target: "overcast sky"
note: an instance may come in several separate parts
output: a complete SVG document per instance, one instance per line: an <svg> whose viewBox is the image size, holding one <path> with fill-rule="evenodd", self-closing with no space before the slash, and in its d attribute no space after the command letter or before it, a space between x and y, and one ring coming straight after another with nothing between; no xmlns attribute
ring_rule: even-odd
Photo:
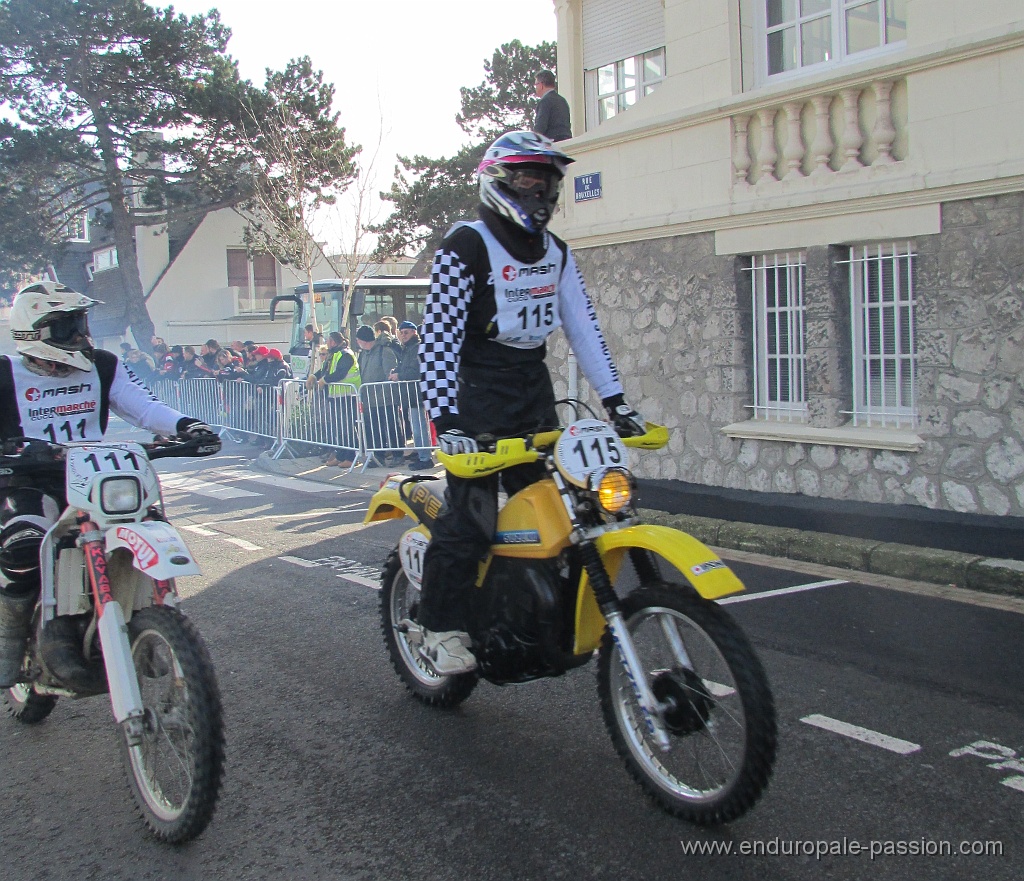
<svg viewBox="0 0 1024 881"><path fill-rule="evenodd" d="M176 0L172 3L149 1L158 6L173 5L177 11L190 15L218 8L223 23L233 31L227 50L238 62L242 76L262 86L266 68L283 69L290 59L307 54L335 87L335 104L350 141L372 151L383 123L385 135L377 177L380 190L389 186L396 154L453 155L466 139L454 118L460 107L459 87L476 85L484 79L483 63L500 45L517 38L529 45L557 39L553 0L329 0Z"/></svg>
<svg viewBox="0 0 1024 881"><path fill-rule="evenodd" d="M306 54L336 88L336 109L356 143L374 144L382 112L395 152L417 152L433 155L455 153L464 137L453 118L459 109L459 88L478 84L484 78L483 63L499 45L516 38L528 44L557 39L553 0L380 0L218 0L178 0L172 4L179 13L194 14L216 8L232 34L227 50L238 62L243 76L262 86L265 68L283 69L288 60Z"/></svg>

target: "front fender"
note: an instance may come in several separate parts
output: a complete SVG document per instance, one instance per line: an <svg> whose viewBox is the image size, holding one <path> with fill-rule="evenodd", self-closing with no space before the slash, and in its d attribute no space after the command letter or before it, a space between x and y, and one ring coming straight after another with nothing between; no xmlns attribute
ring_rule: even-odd
<svg viewBox="0 0 1024 881"><path fill-rule="evenodd" d="M651 551L679 570L689 584L705 599L711 600L744 590L744 585L719 557L701 542L686 533L667 527L651 525L638 525L607 533L597 539L596 544L610 578L614 582L628 551L633 548ZM599 647L606 623L596 601L587 575L584 570L577 598L575 654L585 654Z"/></svg>
<svg viewBox="0 0 1024 881"><path fill-rule="evenodd" d="M677 569L702 597L711 600L744 590L744 585L720 558L704 544L687 533L668 527L652 525L639 525L603 534L596 540L597 547L613 580L627 551L632 547L651 551L663 558Z"/></svg>
<svg viewBox="0 0 1024 881"><path fill-rule="evenodd" d="M174 527L164 521L144 521L114 526L107 530L105 537L105 550L108 555L117 548L127 549L133 555L133 563L136 568L157 581L168 580L187 575L200 575L201 571L182 538Z"/></svg>

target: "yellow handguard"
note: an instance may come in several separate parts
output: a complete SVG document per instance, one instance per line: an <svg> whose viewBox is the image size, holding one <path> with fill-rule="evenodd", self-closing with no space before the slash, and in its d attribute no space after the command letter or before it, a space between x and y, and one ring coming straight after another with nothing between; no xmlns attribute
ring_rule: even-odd
<svg viewBox="0 0 1024 881"><path fill-rule="evenodd" d="M627 447L634 447L642 449L660 449L668 443L669 435L668 429L664 426L649 422L645 422L646 431L644 435L620 438Z"/></svg>
<svg viewBox="0 0 1024 881"><path fill-rule="evenodd" d="M495 453L481 452L449 455L438 450L437 456L440 463L452 474L461 478L477 478L489 475L513 466L537 461L539 454L536 449L527 449L525 438L509 438L497 441Z"/></svg>
<svg viewBox="0 0 1024 881"><path fill-rule="evenodd" d="M516 465L534 462L539 458L539 451L554 446L562 433L562 429L538 433L527 438L510 438L499 440L494 453L482 452L449 455L437 450L438 460L449 472L460 478L476 478L486 476ZM669 435L666 427L647 422L645 435L621 439L625 445L642 449L659 449L667 445Z"/></svg>

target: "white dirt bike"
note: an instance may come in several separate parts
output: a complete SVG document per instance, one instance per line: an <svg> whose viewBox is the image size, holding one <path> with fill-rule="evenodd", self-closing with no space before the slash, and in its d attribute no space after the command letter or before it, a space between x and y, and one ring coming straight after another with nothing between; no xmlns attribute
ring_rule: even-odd
<svg viewBox="0 0 1024 881"><path fill-rule="evenodd" d="M33 486L50 485L60 493L61 480L67 506L40 545L41 588L19 682L3 694L11 717L24 724L40 723L51 713L59 697L80 698L109 692L114 718L118 724L129 783L142 817L158 841L181 844L203 832L213 815L223 775L224 739L220 693L210 656L196 628L179 610L175 578L201 573L183 539L166 520L159 479L149 460L170 456L205 456L221 449L216 436L148 444L103 442L62 445L24 438L6 442L0 461L0 473L12 481L30 479Z"/></svg>

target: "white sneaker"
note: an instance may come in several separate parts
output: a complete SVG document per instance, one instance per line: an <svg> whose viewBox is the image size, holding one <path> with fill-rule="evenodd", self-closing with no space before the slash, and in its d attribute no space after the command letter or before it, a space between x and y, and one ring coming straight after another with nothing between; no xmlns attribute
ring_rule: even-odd
<svg viewBox="0 0 1024 881"><path fill-rule="evenodd" d="M476 670L477 660L470 650L471 641L468 633L461 631L453 631L435 632L423 629L423 643L419 650L420 655L426 660L437 674L442 676L466 673Z"/></svg>

